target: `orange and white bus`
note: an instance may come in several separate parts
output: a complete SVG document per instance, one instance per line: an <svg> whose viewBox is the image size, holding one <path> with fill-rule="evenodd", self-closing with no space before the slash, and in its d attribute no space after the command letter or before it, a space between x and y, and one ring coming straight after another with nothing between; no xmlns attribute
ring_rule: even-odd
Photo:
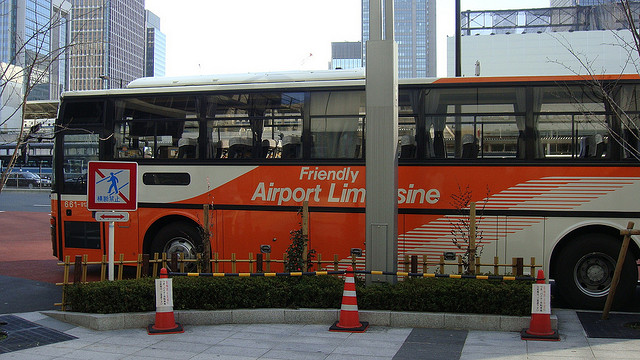
<svg viewBox="0 0 640 360"><path fill-rule="evenodd" d="M299 228L298 212L304 200L309 202L309 246L328 257L336 253L347 259L351 248L365 247L365 82L362 71L335 71L274 73L181 78L150 78L135 80L125 89L64 93L60 106L55 147L55 172L52 194L52 242L55 256L85 254L98 261L105 252L106 224L95 221L87 206L87 163L92 160L138 162L138 208L126 222L116 223L115 253L134 261L139 253L180 252L191 258L201 248L202 204L212 204L210 248L222 258L259 251L262 245L270 245L274 254L283 253L289 245L290 231ZM600 306L608 291L621 242L619 234L629 221L640 220L640 180L638 128L640 121L640 76L598 77L599 86L578 76L551 77L415 79L399 80L398 207L398 255L424 255L434 262L446 251L461 252L453 243L451 224L460 215L452 198L464 192L483 207L480 226L483 263L514 257L536 257L568 303L589 307ZM632 297L638 276L635 260L640 258L639 239L634 236L617 295Z"/></svg>

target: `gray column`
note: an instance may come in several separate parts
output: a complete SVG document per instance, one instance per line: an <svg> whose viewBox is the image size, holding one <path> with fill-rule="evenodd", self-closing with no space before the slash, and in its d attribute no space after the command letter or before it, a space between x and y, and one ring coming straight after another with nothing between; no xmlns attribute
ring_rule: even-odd
<svg viewBox="0 0 640 360"><path fill-rule="evenodd" d="M383 40L381 0L371 0L370 5L370 39L367 43L366 76L366 208L366 269L397 272L397 194L398 182L397 178L398 86L397 45L393 38L393 0L385 0L385 27ZM366 282L395 281L395 277L369 276Z"/></svg>

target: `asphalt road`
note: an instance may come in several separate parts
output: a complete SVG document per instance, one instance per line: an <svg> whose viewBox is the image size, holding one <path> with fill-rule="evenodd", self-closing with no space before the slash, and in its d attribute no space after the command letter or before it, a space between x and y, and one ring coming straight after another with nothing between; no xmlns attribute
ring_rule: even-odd
<svg viewBox="0 0 640 360"><path fill-rule="evenodd" d="M50 213L50 191L46 190L20 190L4 189L0 194L0 211L13 211L36 212L43 212Z"/></svg>
<svg viewBox="0 0 640 360"><path fill-rule="evenodd" d="M62 282L63 276L62 267L56 265L58 261L52 254L49 225L50 202L48 191L24 191L8 190L0 193L0 314L58 309L53 304L61 301L62 290L60 286L55 286L55 282Z"/></svg>

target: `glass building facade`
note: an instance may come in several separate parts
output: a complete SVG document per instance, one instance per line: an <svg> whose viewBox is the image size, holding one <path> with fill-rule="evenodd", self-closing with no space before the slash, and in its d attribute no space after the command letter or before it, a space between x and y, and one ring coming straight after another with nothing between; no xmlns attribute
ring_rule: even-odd
<svg viewBox="0 0 640 360"><path fill-rule="evenodd" d="M144 0L73 0L73 23L71 37L79 44L72 48L70 59L70 90L86 90L123 87L132 80L144 76L145 40L145 23Z"/></svg>
<svg viewBox="0 0 640 360"><path fill-rule="evenodd" d="M361 42L332 42L332 57L330 65L330 70L339 69L350 69L362 67L362 46Z"/></svg>
<svg viewBox="0 0 640 360"><path fill-rule="evenodd" d="M150 77L156 76L159 77L165 76L166 62L166 35L160 31L160 18L150 11L146 10L146 49L145 72L145 76Z"/></svg>
<svg viewBox="0 0 640 360"><path fill-rule="evenodd" d="M67 0L5 0L0 2L0 62L13 65L22 68L29 67L31 71L28 100L42 100L57 99L61 91L66 89L68 76L67 65L67 56L69 17L71 5Z"/></svg>
<svg viewBox="0 0 640 360"><path fill-rule="evenodd" d="M394 0L394 34L395 40L398 45L398 60L399 78L411 78L436 76L436 1L432 0ZM366 63L366 42L369 38L369 0L362 0L362 27L363 63Z"/></svg>

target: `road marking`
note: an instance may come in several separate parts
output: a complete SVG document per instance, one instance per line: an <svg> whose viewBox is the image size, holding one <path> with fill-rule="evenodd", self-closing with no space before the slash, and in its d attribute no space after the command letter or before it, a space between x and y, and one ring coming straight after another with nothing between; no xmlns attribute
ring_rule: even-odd
<svg viewBox="0 0 640 360"><path fill-rule="evenodd" d="M48 207L51 205L49 204L44 205L42 204L35 204L32 206L37 207Z"/></svg>

